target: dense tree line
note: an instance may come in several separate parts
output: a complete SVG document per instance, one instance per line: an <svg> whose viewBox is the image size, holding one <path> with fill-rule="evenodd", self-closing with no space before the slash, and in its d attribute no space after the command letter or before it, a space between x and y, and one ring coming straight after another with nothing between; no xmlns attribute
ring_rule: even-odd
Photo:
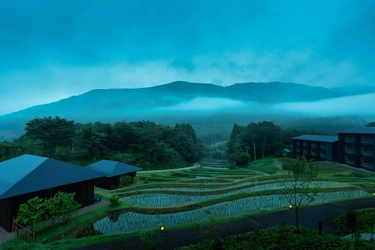
<svg viewBox="0 0 375 250"><path fill-rule="evenodd" d="M26 123L25 134L11 142L4 142L0 144L0 160L5 160L26 153L50 157L65 161L83 165L103 159L115 160L137 166L146 169L171 168L182 167L198 161L202 158L206 151L204 144L198 139L192 126L188 123L177 124L173 127L169 126L161 125L149 121L129 122L116 122L115 124L103 123L93 123L81 124L58 117L47 117L43 118L36 118Z"/></svg>
<svg viewBox="0 0 375 250"><path fill-rule="evenodd" d="M242 126L235 123L233 126L232 132L228 144L228 158L230 162L235 163L236 166L244 166L252 161L269 156L277 155L283 148L292 148L292 138L305 133L297 130L283 130L271 121L264 121L256 123L252 122L246 126Z"/></svg>

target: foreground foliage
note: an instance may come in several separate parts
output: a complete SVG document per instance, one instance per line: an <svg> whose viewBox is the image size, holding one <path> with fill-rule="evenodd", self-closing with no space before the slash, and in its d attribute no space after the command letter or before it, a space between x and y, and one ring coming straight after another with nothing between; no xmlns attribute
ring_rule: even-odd
<svg viewBox="0 0 375 250"><path fill-rule="evenodd" d="M333 235L325 234L320 235L318 232L308 228L301 228L301 232L297 234L295 233L296 229L294 226L287 226L285 223L278 226L254 231L243 234L231 236L223 238L216 238L213 240L205 240L200 242L199 244L181 247L179 250L207 250L214 249L237 250L249 249L260 250L289 250L312 249L320 249L318 250L331 249L343 250L356 249L360 250L374 249L373 243L369 242L361 241L354 246L355 242L351 240L341 238Z"/></svg>
<svg viewBox="0 0 375 250"><path fill-rule="evenodd" d="M367 209L363 209L355 210L339 216L335 218L334 223L336 230L340 232L347 233L373 233L373 227L375 227L375 208L369 208Z"/></svg>

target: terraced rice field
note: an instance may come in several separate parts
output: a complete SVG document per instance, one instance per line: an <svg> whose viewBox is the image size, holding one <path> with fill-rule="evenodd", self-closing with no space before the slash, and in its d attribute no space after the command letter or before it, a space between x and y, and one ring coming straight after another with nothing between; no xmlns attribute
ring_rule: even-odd
<svg viewBox="0 0 375 250"><path fill-rule="evenodd" d="M220 218L236 216L268 210L284 209L288 206L285 194L285 174L281 168L281 164L277 164L272 167L274 174L270 174L269 167L266 173L261 173L258 165L256 171L250 168L246 169L232 169L216 165L172 172L139 174L140 184L133 186L112 191L112 195L118 195L122 201L128 204L130 208L99 220L92 225L93 229L98 233L107 234L129 232L146 229L157 228L162 224L168 227L188 223L196 223L208 220L210 216ZM355 178L351 176L338 177L323 175L313 184L321 189L313 203L323 203L338 200L364 197L371 195L360 187L365 178ZM148 184L141 184L146 179L150 180ZM195 177L206 177L201 179Z"/></svg>

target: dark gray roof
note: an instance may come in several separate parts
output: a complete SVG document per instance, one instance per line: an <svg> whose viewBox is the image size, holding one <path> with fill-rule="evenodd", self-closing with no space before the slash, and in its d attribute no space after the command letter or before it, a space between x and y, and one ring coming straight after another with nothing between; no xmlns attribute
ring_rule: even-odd
<svg viewBox="0 0 375 250"><path fill-rule="evenodd" d="M301 140L311 141L328 142L334 142L338 141L338 136L324 135L300 135L302 136L295 137L292 139Z"/></svg>
<svg viewBox="0 0 375 250"><path fill-rule="evenodd" d="M33 192L51 188L70 184L84 181L101 177L101 175L96 172L89 170L79 166L53 159L44 157L25 154L25 155L20 156L6 161L0 162L0 199L7 198Z"/></svg>
<svg viewBox="0 0 375 250"><path fill-rule="evenodd" d="M134 166L119 162L115 161L107 160L102 160L100 161L92 164L86 167L86 168L102 173L102 177L104 173L105 177L110 177L117 176L127 174L138 171L142 170L143 169Z"/></svg>
<svg viewBox="0 0 375 250"><path fill-rule="evenodd" d="M356 128L353 128L341 131L338 133L344 133L361 134L375 134L375 127L360 127Z"/></svg>

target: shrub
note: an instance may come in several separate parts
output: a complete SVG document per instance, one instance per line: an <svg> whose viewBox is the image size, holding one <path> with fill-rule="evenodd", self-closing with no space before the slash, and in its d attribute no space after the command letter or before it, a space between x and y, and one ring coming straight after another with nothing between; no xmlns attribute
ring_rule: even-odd
<svg viewBox="0 0 375 250"><path fill-rule="evenodd" d="M140 235L141 249L148 250L153 250L160 249L160 245L162 241L162 239L160 235L160 232L141 232Z"/></svg>
<svg viewBox="0 0 375 250"><path fill-rule="evenodd" d="M120 187L124 187L130 185L132 182L132 177L128 175L124 176L121 176L120 181Z"/></svg>
<svg viewBox="0 0 375 250"><path fill-rule="evenodd" d="M114 207L119 205L120 204L120 200L118 196L112 196L109 198L110 206L113 206Z"/></svg>
<svg viewBox="0 0 375 250"><path fill-rule="evenodd" d="M144 181L145 184L148 184L149 183L149 179L147 178L145 178Z"/></svg>
<svg viewBox="0 0 375 250"><path fill-rule="evenodd" d="M132 182L134 183L132 184L137 184L139 181L139 177L138 176L134 176Z"/></svg>

